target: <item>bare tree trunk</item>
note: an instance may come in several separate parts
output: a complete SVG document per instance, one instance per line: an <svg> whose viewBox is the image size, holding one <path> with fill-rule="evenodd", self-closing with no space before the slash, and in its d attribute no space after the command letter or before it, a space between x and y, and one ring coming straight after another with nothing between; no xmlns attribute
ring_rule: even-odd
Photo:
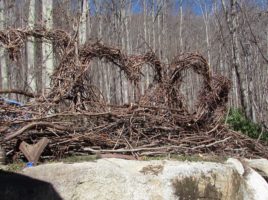
<svg viewBox="0 0 268 200"><path fill-rule="evenodd" d="M161 16L159 16L163 13L161 13L162 7L162 0L158 0L157 5L158 5L157 8L158 6L157 14L158 12L157 17L157 28L158 32L157 30L158 36L158 47L159 53L158 55L161 60L162 57L160 48L162 45L162 41L161 43L162 37L162 33L161 29L162 31L161 20Z"/></svg>
<svg viewBox="0 0 268 200"><path fill-rule="evenodd" d="M151 14L152 20L151 18L152 22L151 20L152 26L152 32L153 46L153 51L156 51L156 40L155 25L155 18L156 12L155 14L155 9L156 3L155 5L155 0L152 0L152 9L151 13L153 14Z"/></svg>
<svg viewBox="0 0 268 200"><path fill-rule="evenodd" d="M147 22L147 5L146 0L143 0L143 24L144 40L147 44L148 40L148 37L147 28L148 30L147 25L148 27ZM141 94L144 94L145 90L147 87L149 75L148 67L147 65L143 67L143 72L145 75L146 76L142 79L145 81L142 81L141 86Z"/></svg>
<svg viewBox="0 0 268 200"><path fill-rule="evenodd" d="M183 14L182 1L184 0L179 0L179 6L180 4L179 11L180 20L179 27L179 41L180 53L184 52L183 51L183 40L182 36L183 24Z"/></svg>
<svg viewBox="0 0 268 200"><path fill-rule="evenodd" d="M41 94L44 87L43 84L43 80L42 76L43 72L43 64L42 45L42 40L40 39L35 39L34 52L34 61L35 71L36 81L35 79L36 90L38 94ZM35 23L40 23L40 22L42 19L42 4L39 0L38 2L38 4L36 0L35 7Z"/></svg>
<svg viewBox="0 0 268 200"><path fill-rule="evenodd" d="M43 90L45 90L48 86L49 88L50 80L50 76L52 75L54 66L53 59L53 48L52 43L47 41L43 41L42 44L42 48L43 62L42 60L43 66L42 74L43 86ZM51 0L43 0L42 3L42 14L43 22L46 28L48 29L52 29L53 25L52 12L53 1Z"/></svg>
<svg viewBox="0 0 268 200"><path fill-rule="evenodd" d="M81 13L79 29L79 43L80 45L85 43L87 38L87 24L88 8L88 4L89 4L87 0L80 0L81 8Z"/></svg>
<svg viewBox="0 0 268 200"><path fill-rule="evenodd" d="M209 33L209 18L207 9L206 4L207 3L202 3L201 0L199 0L199 4L201 9L204 23L205 27L206 42L207 46L207 52L208 60L208 64L211 64L210 46Z"/></svg>
<svg viewBox="0 0 268 200"><path fill-rule="evenodd" d="M32 90L35 91L36 89L36 80L35 71L34 58L35 60L34 51L34 38L32 37L27 41L26 45L27 57L27 64L28 78L28 82ZM35 0L30 0L29 5L29 11L28 22L28 26L31 28L33 28L35 23Z"/></svg>
<svg viewBox="0 0 268 200"><path fill-rule="evenodd" d="M126 3L125 10L126 10L125 23L126 45L125 43L126 52L129 54L133 53L132 52L132 48L130 34L130 28L132 28L128 25L131 23L131 19L130 15L131 11L132 3L130 0L127 5ZM134 101L133 88L132 86L126 78L125 79L125 90L127 90L126 96L127 94L126 100L127 98L127 103L133 102Z"/></svg>
<svg viewBox="0 0 268 200"><path fill-rule="evenodd" d="M1 78L1 88L7 88L7 76L8 78L7 70L7 66L6 62L5 53L3 48L0 48L0 62ZM5 27L5 5L3 0L0 0L0 30L3 30Z"/></svg>
<svg viewBox="0 0 268 200"><path fill-rule="evenodd" d="M249 114L248 109L249 108L246 102L247 102L246 99L247 97L245 93L246 89L244 81L242 68L239 56L238 34L238 22L237 20L238 16L237 11L238 13L237 6L237 0L230 0L230 13L228 12L226 7L225 0L221 0L222 4L224 10L227 23L231 37L232 53L232 67L233 67L237 82L239 94L240 96L240 102L244 113L248 115Z"/></svg>
<svg viewBox="0 0 268 200"><path fill-rule="evenodd" d="M122 1L122 0L120 2L120 10L121 14L120 23L120 29L121 41L121 45L124 51L128 53L129 49L128 45L127 28L128 30L127 23L127 5L126 1ZM127 80L123 73L122 74L120 70L121 88L122 103L129 103L128 86Z"/></svg>

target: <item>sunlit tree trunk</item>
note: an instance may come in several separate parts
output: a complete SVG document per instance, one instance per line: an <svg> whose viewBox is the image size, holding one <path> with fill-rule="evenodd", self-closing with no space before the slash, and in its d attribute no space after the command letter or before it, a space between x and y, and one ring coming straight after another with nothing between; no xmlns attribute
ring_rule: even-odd
<svg viewBox="0 0 268 200"><path fill-rule="evenodd" d="M207 8L206 2L205 4L204 1L199 0L199 4L202 12L202 15L205 27L206 42L207 48L208 63L210 64L211 62L210 47L210 41L209 37L210 39L209 32L209 18Z"/></svg>
<svg viewBox="0 0 268 200"><path fill-rule="evenodd" d="M42 76L43 86L43 90L44 90L49 87L50 81L50 76L52 75L54 67L53 58L53 47L51 42L47 41L43 41L42 44L42 49L43 63ZM52 29L53 25L52 13L53 1L51 0L43 0L42 3L42 14L44 26L48 29Z"/></svg>
<svg viewBox="0 0 268 200"><path fill-rule="evenodd" d="M163 1L159 0L157 2L158 11L157 9L157 11L158 15L157 13L157 28L158 32L157 30L158 36L158 55L160 59L161 57L161 51L160 51L162 44L161 39L162 41L162 34L161 36L162 32L161 19L161 2Z"/></svg>
<svg viewBox="0 0 268 200"><path fill-rule="evenodd" d="M79 29L79 41L80 45L85 43L87 38L87 19L89 6L87 5L89 5L88 0L80 0L81 8L81 13Z"/></svg>
<svg viewBox="0 0 268 200"><path fill-rule="evenodd" d="M119 20L120 26L121 48L122 46L123 51L127 52L127 54L129 49L128 46L127 30L127 15L126 11L127 7L126 2L122 0L120 0L120 16L121 16ZM128 97L128 87L127 80L124 74L120 70L120 78L121 84L120 82L121 89L120 87L121 93L121 103L127 103L129 102Z"/></svg>
<svg viewBox="0 0 268 200"><path fill-rule="evenodd" d="M179 41L180 53L184 52L183 51L183 40L182 36L183 24L183 14L182 1L184 0L179 0L179 15L180 19L179 26Z"/></svg>
<svg viewBox="0 0 268 200"><path fill-rule="evenodd" d="M27 64L28 78L28 82L32 90L36 91L36 83L35 68L34 63L35 55L34 49L35 51L34 42L34 38L32 37L27 41L26 45L27 55ZM30 0L29 3L29 10L28 23L28 27L32 29L34 27L35 21L35 0Z"/></svg>
<svg viewBox="0 0 268 200"><path fill-rule="evenodd" d="M152 20L151 18L152 28L152 34L153 44L152 44L154 52L156 49L156 40L155 25L155 18L156 12L155 14L155 9L156 3L155 5L155 0L152 0L152 9L151 14L152 12L151 16Z"/></svg>
<svg viewBox="0 0 268 200"><path fill-rule="evenodd" d="M144 42L148 43L148 37L147 28L148 30L147 25L148 27L147 22L147 1L145 0L143 0L143 34ZM147 80L149 79L149 70L147 65L143 67L143 73L145 74L145 78L144 76L141 84L141 94L144 94L144 92L147 86L148 82Z"/></svg>
<svg viewBox="0 0 268 200"><path fill-rule="evenodd" d="M228 11L225 2L225 0L221 0L222 4L225 14L226 20L231 38L232 52L232 65L237 83L239 93L240 97L240 101L242 108L244 112L248 116L249 112L248 111L249 107L247 104L247 99L246 88L243 75L244 76L243 72L239 55L238 34L238 17L237 0L230 0L230 11Z"/></svg>
<svg viewBox="0 0 268 200"><path fill-rule="evenodd" d="M8 85L7 80L8 75L7 72L7 66L6 62L5 53L3 48L0 48L0 62L1 78L1 88L7 88ZM0 0L0 30L3 30L5 27L5 5L3 0Z"/></svg>

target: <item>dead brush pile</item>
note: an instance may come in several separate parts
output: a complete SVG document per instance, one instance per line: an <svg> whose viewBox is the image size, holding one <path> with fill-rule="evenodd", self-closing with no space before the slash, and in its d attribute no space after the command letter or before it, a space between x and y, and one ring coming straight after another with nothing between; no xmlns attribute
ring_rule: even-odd
<svg viewBox="0 0 268 200"><path fill-rule="evenodd" d="M8 157L19 155L18 146L22 140L31 144L46 136L51 141L42 155L56 158L75 153L112 153L131 154L137 157L145 155L178 154L196 154L211 153L219 155L233 155L251 157L261 157L268 158L268 149L260 143L246 136L228 129L224 124L230 87L230 81L224 77L219 75L212 76L206 60L200 54L186 53L175 57L168 67L164 66L152 51L142 55L126 55L119 49L107 46L97 42L93 43L89 42L81 46L78 45L76 36L72 36L61 30L47 30L43 28L33 29L12 29L0 32L0 42L7 51L11 59L16 60L20 59L20 50L30 37L34 37L44 41L52 42L57 53L60 57L60 61L51 78L51 91L44 96L33 94L26 91L12 90L1 91L1 93L15 92L33 97L33 101L21 107L11 106L0 102L0 109L1 145L6 148ZM90 85L87 78L91 68L91 62L93 58L112 63L123 71L128 80L134 83L137 103L129 105L119 106L107 105L100 92L95 86ZM198 96L195 111L190 113L181 90L181 86L183 79L183 72L190 69L200 75L203 80L202 88ZM139 96L139 82L142 75L141 70L144 64L150 65L154 71L154 80L152 85L143 96Z"/></svg>

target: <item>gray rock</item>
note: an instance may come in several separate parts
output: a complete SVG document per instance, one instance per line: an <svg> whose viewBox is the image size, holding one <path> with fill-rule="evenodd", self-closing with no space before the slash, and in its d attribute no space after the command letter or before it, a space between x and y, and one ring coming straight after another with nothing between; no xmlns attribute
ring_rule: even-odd
<svg viewBox="0 0 268 200"><path fill-rule="evenodd" d="M4 165L0 164L0 170L7 170L8 169L7 165Z"/></svg>
<svg viewBox="0 0 268 200"><path fill-rule="evenodd" d="M260 171L263 176L268 178L268 160L266 159L245 159L245 163L250 167L258 171Z"/></svg>
<svg viewBox="0 0 268 200"><path fill-rule="evenodd" d="M243 178L231 164L226 164L203 162L198 162L194 163L190 162L168 161L133 161L117 159L101 159L96 162L90 162L70 164L60 163L41 165L36 167L23 169L23 174L51 183L63 199L100 200L125 200L150 200L201 199L211 199L240 200L244 199L243 186Z"/></svg>
<svg viewBox="0 0 268 200"><path fill-rule="evenodd" d="M250 166L249 163L244 160L240 161L236 159L232 158L231 158L227 160L227 163L232 164L237 170L240 175L243 179L240 186L240 191L244 192L243 193L244 200L267 200L268 198L268 185L264 178L261 175L251 168L251 166L253 166L252 162ZM254 165L256 167L257 166L261 166L263 165ZM257 163L255 162L253 163L255 164Z"/></svg>

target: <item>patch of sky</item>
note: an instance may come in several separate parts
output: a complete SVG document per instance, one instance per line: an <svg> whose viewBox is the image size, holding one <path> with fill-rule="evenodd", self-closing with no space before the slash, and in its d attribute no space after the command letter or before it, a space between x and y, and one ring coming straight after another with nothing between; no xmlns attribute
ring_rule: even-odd
<svg viewBox="0 0 268 200"><path fill-rule="evenodd" d="M164 3L165 4L172 8L170 12L175 15L177 14L181 5L184 12L185 10L190 11L197 15L202 15L203 12L211 13L215 9L221 9L221 0L114 0L88 0L89 4L90 10L91 15L95 15L97 11L100 11L103 6L104 11L108 8L104 9L105 6L117 8L120 7L120 1L122 4L127 3L131 3L131 12L134 14L141 14L143 11L144 2L147 9L150 13L154 7L155 13L163 8ZM267 10L267 6L268 4L267 0L249 0L245 1L241 0L238 0L238 3L249 3L258 7L263 10ZM227 7L229 3L229 0L225 0ZM155 3L153 6L153 2Z"/></svg>

